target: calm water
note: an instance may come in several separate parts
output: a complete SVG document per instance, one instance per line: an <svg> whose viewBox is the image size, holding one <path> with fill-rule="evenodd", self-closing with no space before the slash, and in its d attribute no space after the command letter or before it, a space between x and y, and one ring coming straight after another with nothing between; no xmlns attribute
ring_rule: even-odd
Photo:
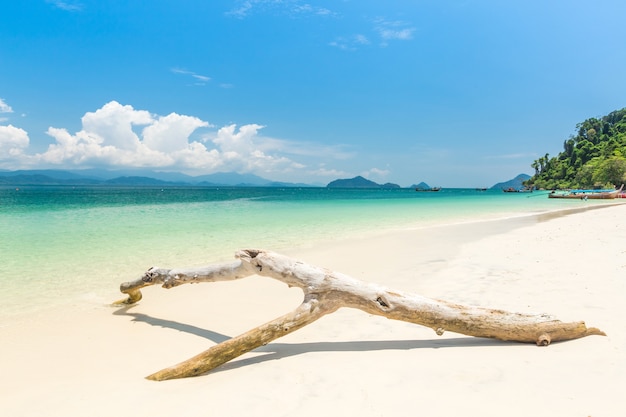
<svg viewBox="0 0 626 417"><path fill-rule="evenodd" d="M462 189L445 189L439 192L416 192L409 189L385 190L343 190L319 188L226 188L175 187L171 188L129 187L0 187L0 320L19 314L73 301L110 302L112 290L116 292L120 282L136 278L150 266L177 267L231 260L238 248L255 247L276 250L312 245L321 241L357 235L368 235L391 229L422 229L432 225L516 216L595 203L563 200L549 200L545 193L520 194Z"/></svg>

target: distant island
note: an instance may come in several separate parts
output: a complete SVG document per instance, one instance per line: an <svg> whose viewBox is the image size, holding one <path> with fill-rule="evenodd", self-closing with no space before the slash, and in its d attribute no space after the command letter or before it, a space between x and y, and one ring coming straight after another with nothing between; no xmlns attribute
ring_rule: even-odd
<svg viewBox="0 0 626 417"><path fill-rule="evenodd" d="M186 186L205 187L325 187L320 184L291 183L271 181L255 175L223 172L197 176L191 176L176 172L164 172L141 169L111 170L98 169L84 170L43 170L0 170L0 186L81 186L154 187L182 187ZM362 189L402 189L400 185L393 183L380 184L360 176L347 179L337 179L327 184L325 188ZM491 188L522 188L522 183L532 177L525 174L520 174L514 179L496 184ZM438 191L441 187L432 187L423 181L403 189L409 189L424 191Z"/></svg>
<svg viewBox="0 0 626 417"><path fill-rule="evenodd" d="M399 185L391 183L379 184L370 180L368 180L361 176L359 176L349 179L338 179L331 182L327 184L327 188L370 188L368 189L377 188L381 188L390 189L401 188Z"/></svg>
<svg viewBox="0 0 626 417"><path fill-rule="evenodd" d="M134 169L116 171L102 170L26 170L6 171L0 170L0 185L18 186L33 185L66 185L77 186L81 185L120 186L192 186L215 187L227 186L238 187L312 187L312 185L299 183L274 182L252 174L226 173L219 173L197 176L191 176L175 172L162 172L146 170Z"/></svg>
<svg viewBox="0 0 626 417"><path fill-rule="evenodd" d="M423 190L431 189L431 186L424 182L420 182L419 184L415 184L411 185L411 188Z"/></svg>
<svg viewBox="0 0 626 417"><path fill-rule="evenodd" d="M498 183L491 187L491 189L504 189L502 190L510 189L519 190L524 188L524 184L527 180L531 178L531 176L527 174L520 174L512 179L507 181Z"/></svg>
<svg viewBox="0 0 626 417"><path fill-rule="evenodd" d="M432 187L426 183L425 182L421 182L418 184L410 186L417 191L440 191L442 187Z"/></svg>

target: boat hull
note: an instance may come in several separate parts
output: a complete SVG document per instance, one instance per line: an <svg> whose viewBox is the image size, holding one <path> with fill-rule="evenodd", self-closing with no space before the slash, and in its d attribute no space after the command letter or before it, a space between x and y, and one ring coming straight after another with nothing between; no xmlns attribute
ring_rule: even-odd
<svg viewBox="0 0 626 417"><path fill-rule="evenodd" d="M625 185L622 185L618 190L605 192L590 192L578 191L580 192L573 191L567 194L558 194L553 192L548 195L549 198L572 199L579 199L583 200L592 199L614 199L618 197L621 197L621 193Z"/></svg>
<svg viewBox="0 0 626 417"><path fill-rule="evenodd" d="M590 199L613 199L617 198L618 194L617 193L613 194L599 195L601 194L586 194L580 193L582 194L549 194L548 196L549 198L572 199L583 199L581 200Z"/></svg>

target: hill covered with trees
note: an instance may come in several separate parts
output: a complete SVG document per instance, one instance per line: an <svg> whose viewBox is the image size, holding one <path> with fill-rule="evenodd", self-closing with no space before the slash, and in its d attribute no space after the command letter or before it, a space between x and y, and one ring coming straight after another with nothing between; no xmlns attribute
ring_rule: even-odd
<svg viewBox="0 0 626 417"><path fill-rule="evenodd" d="M564 149L558 156L550 158L548 154L534 161L530 166L535 169L535 175L526 181L526 185L533 185L537 188L552 189L591 188L608 188L617 187L626 182L626 107L599 118L590 118L576 126L577 133L564 142Z"/></svg>

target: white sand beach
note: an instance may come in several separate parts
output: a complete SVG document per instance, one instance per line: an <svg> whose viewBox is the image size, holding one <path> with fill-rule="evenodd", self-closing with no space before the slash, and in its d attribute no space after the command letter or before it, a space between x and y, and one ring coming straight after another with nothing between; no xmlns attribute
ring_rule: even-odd
<svg viewBox="0 0 626 417"><path fill-rule="evenodd" d="M183 286L168 291L154 286L143 291L144 299L132 308L115 308L100 302L82 302L38 314L0 328L0 416L254 416L258 417L305 416L545 416L616 417L626 415L626 333L623 321L626 311L626 204L560 216L548 216L481 223L385 233L374 239L348 240L286 254L310 263L393 288L460 303L523 312L546 312L564 321L583 321L608 333L542 347L477 338L451 333L438 336L429 328L369 315L345 308L202 376L163 382L148 381L143 377L188 358L224 340L292 310L301 302L301 291L267 278L252 277L233 282ZM113 288L110 301L124 297Z"/></svg>

